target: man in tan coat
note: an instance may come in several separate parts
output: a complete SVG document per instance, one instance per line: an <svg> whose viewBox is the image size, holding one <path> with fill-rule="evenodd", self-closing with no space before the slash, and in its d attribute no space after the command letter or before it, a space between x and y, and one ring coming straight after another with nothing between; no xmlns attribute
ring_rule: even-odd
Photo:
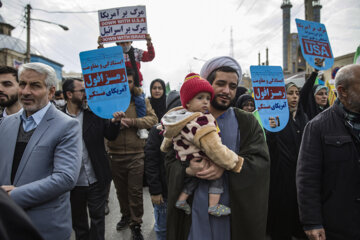
<svg viewBox="0 0 360 240"><path fill-rule="evenodd" d="M144 158L144 152L145 140L138 137L137 132L138 129L148 129L157 123L157 117L148 99L145 100L146 108L146 116L141 118L137 118L135 103L132 97L129 107L125 113L125 117L121 121L121 128L117 137L114 141L109 141L107 145L109 151L111 163L111 169L114 182L121 211L122 217L116 226L117 230L121 230L130 225L134 239L143 239L141 232L141 227L143 212L143 194L142 190L143 186ZM132 96L136 96L142 93L141 89L134 86L134 73L131 68L127 68L127 72L129 88Z"/></svg>

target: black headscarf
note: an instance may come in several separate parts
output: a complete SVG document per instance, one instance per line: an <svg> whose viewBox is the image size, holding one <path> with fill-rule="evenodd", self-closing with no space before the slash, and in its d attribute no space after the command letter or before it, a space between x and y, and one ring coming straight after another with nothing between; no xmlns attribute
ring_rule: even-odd
<svg viewBox="0 0 360 240"><path fill-rule="evenodd" d="M165 87L165 83L163 80L159 79L156 79L152 81L150 85L150 95L151 93L150 101L151 105L155 112L158 118L158 121L160 121L163 116L166 112L166 95L165 91L166 91ZM152 97L152 90L151 92L153 85L157 82L159 82L161 85L163 89L163 95L159 98L157 99Z"/></svg>
<svg viewBox="0 0 360 240"><path fill-rule="evenodd" d="M231 105L234 107L236 107L236 103L240 96L247 93L248 92L247 88L246 88L242 86L238 86L237 88L235 97Z"/></svg>
<svg viewBox="0 0 360 240"><path fill-rule="evenodd" d="M243 106L246 102L251 101L255 104L254 100L251 95L245 94L244 94L240 96L235 105L235 107L242 109Z"/></svg>

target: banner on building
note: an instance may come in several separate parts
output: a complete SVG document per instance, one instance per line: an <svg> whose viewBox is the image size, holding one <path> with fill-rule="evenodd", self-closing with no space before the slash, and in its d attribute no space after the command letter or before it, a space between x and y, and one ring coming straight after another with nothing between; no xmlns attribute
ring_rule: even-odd
<svg viewBox="0 0 360 240"><path fill-rule="evenodd" d="M125 7L109 9L101 10L98 11L100 34L104 43L113 42L122 42L138 40L144 40L147 33L147 27L146 10L145 6L131 6L129 7Z"/></svg>
<svg viewBox="0 0 360 240"><path fill-rule="evenodd" d="M85 87L86 95L89 107L95 114L102 118L111 119L114 112L121 111L125 112L129 106L131 97L128 82L124 58L122 48L117 46L106 48L82 52L80 54L80 58Z"/></svg>
<svg viewBox="0 0 360 240"><path fill-rule="evenodd" d="M316 22L295 19L298 31L299 41L301 48L303 56L309 65L316 69L320 70L324 70L328 69L332 67L334 63L334 59L326 29L324 24ZM314 64L318 61L323 61L321 66Z"/></svg>
<svg viewBox="0 0 360 240"><path fill-rule="evenodd" d="M263 127L267 130L272 132L276 132L280 131L285 128L288 122L289 118L289 112L286 94L283 72L281 66L250 66L251 76L252 83L256 109L258 110L262 123ZM277 126L274 128L270 127L269 120L270 116L271 117L275 118Z"/></svg>

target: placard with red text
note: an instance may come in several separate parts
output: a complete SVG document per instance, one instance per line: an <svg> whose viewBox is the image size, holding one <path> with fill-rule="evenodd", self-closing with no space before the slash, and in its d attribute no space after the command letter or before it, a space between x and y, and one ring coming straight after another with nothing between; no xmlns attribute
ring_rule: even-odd
<svg viewBox="0 0 360 240"><path fill-rule="evenodd" d="M123 42L139 40L144 40L147 33L147 27L146 10L145 6L132 6L128 7L123 7L110 9L100 10L98 12L99 21L100 35L104 43L115 42Z"/></svg>
<svg viewBox="0 0 360 240"><path fill-rule="evenodd" d="M328 69L332 67L334 63L334 59L326 29L324 24L316 22L308 21L297 19L295 19L298 31L299 40L303 56L307 63L316 69L320 70L324 70ZM318 66L314 63L317 59L324 60L322 66Z"/></svg>

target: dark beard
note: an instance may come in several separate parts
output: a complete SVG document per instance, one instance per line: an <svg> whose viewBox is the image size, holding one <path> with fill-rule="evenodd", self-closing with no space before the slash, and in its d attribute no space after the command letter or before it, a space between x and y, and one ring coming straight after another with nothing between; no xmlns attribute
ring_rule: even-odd
<svg viewBox="0 0 360 240"><path fill-rule="evenodd" d="M217 96L214 96L213 100L211 102L211 106L216 109L219 110L224 111L228 109L229 107L230 109L231 103L232 102L231 100L227 106L226 106L218 104L216 100L217 98Z"/></svg>
<svg viewBox="0 0 360 240"><path fill-rule="evenodd" d="M17 94L15 95L10 96L10 97L8 101L0 102L0 106L5 108L6 107L10 107L15 104L18 100L18 96Z"/></svg>
<svg viewBox="0 0 360 240"><path fill-rule="evenodd" d="M77 98L73 98L72 101L72 103L81 109L83 104L83 101L82 100Z"/></svg>

